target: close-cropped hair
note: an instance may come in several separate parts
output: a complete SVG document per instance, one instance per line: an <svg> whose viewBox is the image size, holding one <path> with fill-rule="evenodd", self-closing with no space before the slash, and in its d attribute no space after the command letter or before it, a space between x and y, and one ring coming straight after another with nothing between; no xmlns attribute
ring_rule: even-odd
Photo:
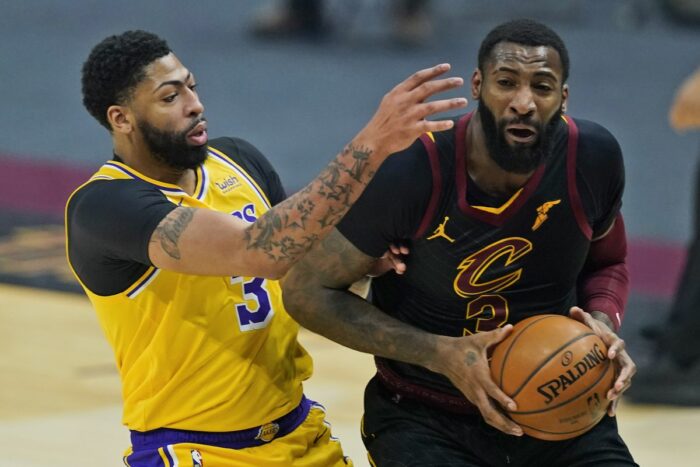
<svg viewBox="0 0 700 467"><path fill-rule="evenodd" d="M478 67L483 73L485 65L491 57L491 52L497 44L504 42L510 42L527 46L543 46L550 47L557 51L559 55L562 67L562 82L565 83L569 75L569 57L567 49L563 41L558 34L544 24L528 19L518 19L501 24L490 31L484 39L481 44L478 55Z"/></svg>
<svg viewBox="0 0 700 467"><path fill-rule="evenodd" d="M81 81L82 87L83 104L89 113L103 126L111 131L110 125L107 119L107 109L112 105L119 105L125 103L131 96L134 89L146 75L145 68L154 61L170 53L171 49L165 41L156 35L142 30L134 30L107 37L94 47L83 65Z"/></svg>

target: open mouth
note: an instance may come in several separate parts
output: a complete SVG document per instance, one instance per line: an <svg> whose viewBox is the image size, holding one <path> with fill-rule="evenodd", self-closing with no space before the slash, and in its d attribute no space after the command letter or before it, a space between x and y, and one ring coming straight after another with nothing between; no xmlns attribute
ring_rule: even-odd
<svg viewBox="0 0 700 467"><path fill-rule="evenodd" d="M537 132L531 128L527 127L517 127L513 126L506 129L506 133L509 137L510 140L516 143L523 144L531 143L535 141L537 137Z"/></svg>
<svg viewBox="0 0 700 467"><path fill-rule="evenodd" d="M194 145L199 146L206 144L208 140L207 127L205 122L201 122L193 128L186 136L189 143Z"/></svg>

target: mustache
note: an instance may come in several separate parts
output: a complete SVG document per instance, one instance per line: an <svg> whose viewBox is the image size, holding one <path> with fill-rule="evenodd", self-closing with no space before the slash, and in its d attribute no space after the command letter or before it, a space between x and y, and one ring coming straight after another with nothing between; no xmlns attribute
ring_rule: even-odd
<svg viewBox="0 0 700 467"><path fill-rule="evenodd" d="M203 117L193 117L192 121L190 125L189 124L186 130L184 130L183 134L187 134L188 133L192 130L199 124L207 121L207 119Z"/></svg>
<svg viewBox="0 0 700 467"><path fill-rule="evenodd" d="M502 119L500 123L503 127L513 124L517 124L530 126L539 128L540 124L530 115L525 116L518 116L505 119Z"/></svg>

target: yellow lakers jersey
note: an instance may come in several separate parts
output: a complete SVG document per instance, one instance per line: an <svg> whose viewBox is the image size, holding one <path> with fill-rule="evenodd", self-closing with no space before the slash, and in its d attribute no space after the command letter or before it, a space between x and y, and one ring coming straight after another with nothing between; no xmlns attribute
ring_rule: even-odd
<svg viewBox="0 0 700 467"><path fill-rule="evenodd" d="M312 374L311 358L297 341L298 326L288 315L283 306L280 287L276 281L253 277L222 277L190 275L149 267L144 274L123 292L104 296L98 295L80 281L96 311L105 334L114 351L122 383L124 407L123 421L131 430L144 431L163 427L200 431L234 431L260 425L285 415L299 404L302 394L302 382ZM173 204L227 212L251 223L271 207L268 198L256 182L236 160L235 156L210 147L207 159L197 170L197 184L193 195L189 195L176 186L151 179L116 161L106 162L81 189L91 183L108 183L112 180L138 179L157 187Z"/></svg>

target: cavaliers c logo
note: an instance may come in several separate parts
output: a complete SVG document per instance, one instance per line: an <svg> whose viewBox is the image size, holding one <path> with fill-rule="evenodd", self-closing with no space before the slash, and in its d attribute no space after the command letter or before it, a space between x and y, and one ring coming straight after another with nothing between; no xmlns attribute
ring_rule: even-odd
<svg viewBox="0 0 700 467"><path fill-rule="evenodd" d="M510 237L491 244L463 260L458 267L459 273L454 280L454 290L459 296L467 298L479 295L503 290L518 281L522 273L522 268L488 281L482 281L483 274L496 262L501 266L508 266L532 250L532 243L524 238L516 237Z"/></svg>

